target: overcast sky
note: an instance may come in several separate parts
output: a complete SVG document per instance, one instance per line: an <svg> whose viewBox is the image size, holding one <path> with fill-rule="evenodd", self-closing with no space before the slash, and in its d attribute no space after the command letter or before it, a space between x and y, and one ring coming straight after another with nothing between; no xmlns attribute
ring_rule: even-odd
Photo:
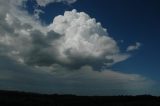
<svg viewBox="0 0 160 106"><path fill-rule="evenodd" d="M160 35L160 2L156 0L100 0L25 0L1 0L0 3L0 89L5 90L15 90L45 93L74 94L81 95L136 95L145 94L160 95L160 86L159 80L160 68L159 64L160 60L159 56L160 52L159 47Z"/></svg>

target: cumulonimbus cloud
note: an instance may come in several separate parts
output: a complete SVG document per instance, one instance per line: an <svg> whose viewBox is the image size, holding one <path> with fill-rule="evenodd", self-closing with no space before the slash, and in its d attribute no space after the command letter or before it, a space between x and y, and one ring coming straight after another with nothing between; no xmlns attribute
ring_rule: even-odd
<svg viewBox="0 0 160 106"><path fill-rule="evenodd" d="M63 14L65 15L60 15L54 18L53 23L48 27L49 31L53 31L63 36L55 42L52 44L57 46L56 48L55 46L57 53L58 51L58 55L56 56L59 61L64 62L67 64L75 64L76 66L76 63L80 64L84 63L83 65L88 63L89 64L93 64L88 62L94 62L99 61L100 64L104 64L102 63L108 64L112 64L127 59L128 55L125 55L125 56L121 54L118 46L115 40L109 36L106 29L102 27L101 23L97 22L96 23L96 19L92 18L87 14L83 12L78 12L75 10L71 10L73 11L67 11ZM119 60L119 61L116 60L120 59Z"/></svg>
<svg viewBox="0 0 160 106"><path fill-rule="evenodd" d="M140 90L143 92L147 87L147 89L152 85L152 81L140 75L136 74L128 74L120 72L113 71L112 69L105 69L101 70L101 67L115 64L115 63L123 61L128 59L129 55L121 52L118 45L114 39L110 37L105 28L103 28L101 24L84 12L78 12L75 10L70 11L66 11L63 15L56 16L51 24L47 26L43 26L39 21L35 21L33 17L25 11L17 8L17 4L22 6L22 2L13 2L13 0L1 0L0 3L0 84L0 88L5 89L9 88L14 89L18 89L25 90L30 89L31 91L35 91L34 89L41 91L52 89L54 93L59 92L67 93L86 94L93 93L86 90L89 89L98 94L98 91L104 91L100 94L107 93L112 93L113 88L117 88L118 91L125 90L128 92L134 90Z"/></svg>
<svg viewBox="0 0 160 106"><path fill-rule="evenodd" d="M39 27L40 25L33 24L29 21L24 22L23 25L21 25L23 21L21 18L15 16L15 17L8 13L6 14L5 19L6 24L10 28L13 24L17 27L11 29L15 31L11 34L16 36L10 36L10 34L1 37L1 42L13 51L8 54L12 57L14 57L24 63L32 65L42 65L40 66L46 65L48 66L56 63L64 65L71 68L79 68L84 65L89 65L98 67L104 65L111 65L125 60L130 56L126 54L121 54L118 46L115 40L109 36L106 29L102 27L102 25L93 18L83 12L78 12L75 10L70 11L66 11L63 16L61 15L54 18L53 22L47 27ZM25 42L28 47L26 49L22 43Z"/></svg>

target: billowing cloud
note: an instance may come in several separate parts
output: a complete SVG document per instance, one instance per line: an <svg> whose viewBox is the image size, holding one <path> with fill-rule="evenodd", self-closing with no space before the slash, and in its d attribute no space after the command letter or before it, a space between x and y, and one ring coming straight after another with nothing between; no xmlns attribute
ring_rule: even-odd
<svg viewBox="0 0 160 106"><path fill-rule="evenodd" d="M52 44L57 46L56 51L58 52L57 59L61 62L65 63L66 64L72 64L76 65L76 63L79 64L83 64L81 65L96 63L97 60L101 65L103 61L104 64L112 64L127 59L128 55L124 55L120 54L120 51L118 46L115 40L109 36L106 29L102 27L101 23L97 22L96 21L95 19L90 17L90 16L83 12L78 12L75 10L71 10L73 11L67 11L63 14L65 15L60 15L54 18L53 23L48 27L50 31L53 31L63 36L55 42Z"/></svg>
<svg viewBox="0 0 160 106"><path fill-rule="evenodd" d="M131 51L138 50L140 48L141 44L142 43L136 42L135 45L132 45L128 46L127 51Z"/></svg>
<svg viewBox="0 0 160 106"><path fill-rule="evenodd" d="M10 56L26 64L31 64L35 66L37 65L39 66L46 65L48 66L57 63L72 68L79 68L84 65L90 65L94 67L100 67L103 65L111 65L125 60L130 56L127 54L121 54L118 46L115 40L108 35L107 31L103 28L101 24L94 19L89 17L90 16L83 12L78 12L75 10L71 11L66 11L63 16L58 16L54 18L53 23L48 26L49 27L44 27L39 24L35 24L31 23L34 19L31 19L25 22L20 18L8 13L5 16L5 21L9 28L14 24L15 28L11 29L14 31L12 33L6 34L3 36L1 36L1 43L11 49L9 53ZM23 14L24 17L27 17L26 14ZM5 32L8 33L8 31ZM28 46L26 47L23 46Z"/></svg>
<svg viewBox="0 0 160 106"><path fill-rule="evenodd" d="M67 2L65 3L71 4L77 1L78 0L36 0L38 4L38 5L42 6L46 6L48 4L58 2Z"/></svg>
<svg viewBox="0 0 160 106"><path fill-rule="evenodd" d="M24 5L23 2L13 2L13 0L1 0L0 3L0 85L0 89L19 90L32 91L52 93L68 93L94 95L111 94L120 94L125 92L127 94L134 94L134 90L143 93L147 89L151 88L153 81L145 77L138 74L129 74L116 71L109 69L102 69L103 66L113 65L114 64L126 60L130 55L125 53L121 53L121 52L116 41L112 38L110 36L105 28L103 28L101 24L84 12L78 12L75 10L70 11L66 11L63 15L56 16L51 24L47 26L43 26L39 21L34 19L34 16L29 15L24 9L20 10L19 7Z"/></svg>

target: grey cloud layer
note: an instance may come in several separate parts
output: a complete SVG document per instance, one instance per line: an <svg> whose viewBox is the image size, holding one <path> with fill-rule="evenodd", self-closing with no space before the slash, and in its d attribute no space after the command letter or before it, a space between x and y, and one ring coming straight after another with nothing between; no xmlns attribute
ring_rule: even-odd
<svg viewBox="0 0 160 106"><path fill-rule="evenodd" d="M106 70L102 72L96 71L91 68L93 67L88 66L84 66L77 70L70 71L62 66L56 65L56 64L49 67L40 67L32 68L34 67L29 67L25 65L17 63L16 62L7 57L0 57L1 58L0 63L0 70L1 74L0 75L0 89L15 90L20 90L48 93L63 93L68 94L89 95L109 95L130 94L135 94L149 92L150 88L151 85L154 84L153 81L149 80L142 76L134 74L128 74L116 72L110 70ZM10 67L8 67L8 64L10 64Z"/></svg>
<svg viewBox="0 0 160 106"><path fill-rule="evenodd" d="M109 36L105 28L99 23L84 12L77 12L76 10L70 11L66 11L64 15L60 15L54 18L53 22L48 26L43 26L39 21L34 19L34 17L29 15L25 10L21 10L16 6L22 6L22 1L16 0L19 2L13 2L13 0L6 0L4 1L0 1L0 86L1 89L17 89L35 91L38 89L39 92L52 92L65 93L88 94L92 94L92 92L88 92L88 89L92 91L96 94L103 94L103 92L113 94L115 91L111 92L115 87L118 92L121 91L130 92L135 89L142 92L146 89L144 88L149 88L153 83L152 81L140 75L136 74L128 74L114 71L110 70L101 70L102 66L112 65L118 62L128 59L129 55L121 52L115 40Z"/></svg>

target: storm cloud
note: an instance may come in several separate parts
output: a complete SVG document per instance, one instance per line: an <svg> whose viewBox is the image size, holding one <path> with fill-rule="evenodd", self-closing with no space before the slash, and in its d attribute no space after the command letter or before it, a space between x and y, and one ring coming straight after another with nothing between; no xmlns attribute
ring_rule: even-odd
<svg viewBox="0 0 160 106"><path fill-rule="evenodd" d="M41 24L40 20L35 20L34 16L30 15L25 9L25 0L15 2L12 0L6 0L4 1L0 1L0 85L0 89L10 89L40 92L51 93L68 93L94 95L94 94L98 95L105 94L114 94L115 90L118 92L133 93L132 91L136 90L143 93L145 88L149 88L154 82L147 78L138 74L130 74L114 71L110 67L115 64L123 61L129 58L131 54L126 53L122 53L116 41L108 34L107 29L103 28L100 22L97 22L96 19L90 17L87 13L83 12L79 12L75 9L71 11L65 11L63 15L56 16L51 24L45 26ZM42 0L37 0L38 4L45 7L48 3L55 2L55 0L49 0L43 3ZM66 2L71 3L75 2L77 0L65 0ZM104 69L101 67L108 67Z"/></svg>

